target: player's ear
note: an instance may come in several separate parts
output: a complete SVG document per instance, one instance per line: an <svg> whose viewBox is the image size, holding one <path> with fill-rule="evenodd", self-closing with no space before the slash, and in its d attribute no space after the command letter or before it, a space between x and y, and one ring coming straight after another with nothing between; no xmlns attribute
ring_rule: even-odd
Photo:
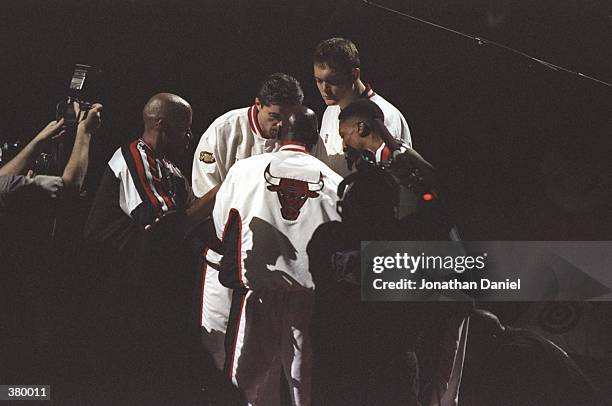
<svg viewBox="0 0 612 406"><path fill-rule="evenodd" d="M360 137L365 137L369 136L371 131L368 125L362 121L358 123L358 133Z"/></svg>
<svg viewBox="0 0 612 406"><path fill-rule="evenodd" d="M259 111L260 111L262 107L262 104L259 98L257 96L255 99L255 104L258 112Z"/></svg>
<svg viewBox="0 0 612 406"><path fill-rule="evenodd" d="M351 79L353 83L360 79L360 68L353 68L351 72Z"/></svg>

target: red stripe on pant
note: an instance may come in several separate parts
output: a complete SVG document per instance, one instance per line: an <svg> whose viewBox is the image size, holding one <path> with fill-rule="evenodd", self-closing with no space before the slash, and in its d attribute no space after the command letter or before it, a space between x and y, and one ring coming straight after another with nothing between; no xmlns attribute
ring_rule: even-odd
<svg viewBox="0 0 612 406"><path fill-rule="evenodd" d="M245 304L249 290L243 289L234 289L232 297L232 304L230 312L230 316L228 322L228 327L226 331L226 354L225 371L229 379L232 380L233 376L233 371L236 360L236 351L238 343L238 338L240 331L241 322L245 308ZM235 305L239 303L239 307L237 309Z"/></svg>
<svg viewBox="0 0 612 406"><path fill-rule="evenodd" d="M201 310L200 317L201 315L200 325L203 326L204 324L204 299L205 285L207 270L208 264L207 266L206 257L209 248L207 247L206 247L203 252L203 260L202 277L201 292L200 297L201 303Z"/></svg>

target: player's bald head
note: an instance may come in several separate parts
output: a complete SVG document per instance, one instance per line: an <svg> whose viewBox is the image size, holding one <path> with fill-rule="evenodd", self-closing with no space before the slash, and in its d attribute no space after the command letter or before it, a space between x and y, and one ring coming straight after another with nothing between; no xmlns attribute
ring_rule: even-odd
<svg viewBox="0 0 612 406"><path fill-rule="evenodd" d="M158 93L150 98L143 110L143 119L146 130L152 127L161 120L173 122L190 119L192 112L191 107L186 100L177 95L169 93Z"/></svg>
<svg viewBox="0 0 612 406"><path fill-rule="evenodd" d="M304 106L300 106L295 108L291 115L284 121L281 129L280 138L281 141L296 141L304 144L308 147L310 147L317 143L319 137L318 130L318 124L317 117L314 111Z"/></svg>

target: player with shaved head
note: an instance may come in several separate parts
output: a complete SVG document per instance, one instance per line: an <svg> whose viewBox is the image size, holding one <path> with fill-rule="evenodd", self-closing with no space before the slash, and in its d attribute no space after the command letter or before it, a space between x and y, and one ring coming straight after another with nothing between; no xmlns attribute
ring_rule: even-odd
<svg viewBox="0 0 612 406"><path fill-rule="evenodd" d="M225 374L243 392L250 405L278 405L281 392L279 374L283 371L288 385L293 405L310 406L311 357L309 326L313 305L315 287L309 270L306 246L317 225L340 218L336 210L336 191L342 178L321 161L308 153L319 140L316 116L312 110L300 106L287 116L280 129L278 151L250 157L235 163L229 171L217 195L213 216L217 237L223 241L223 255L218 273L220 283L232 289L231 310L227 319L219 321L220 327L225 332Z"/></svg>
<svg viewBox="0 0 612 406"><path fill-rule="evenodd" d="M206 197L195 200L188 181L174 163L187 150L191 136L192 110L188 102L175 94L159 93L150 98L143 109L144 130L140 137L115 152L109 162L99 188L85 228L86 237L95 245L95 253L100 258L101 286L100 313L98 317L100 348L96 353L102 355L100 373L103 380L114 379L121 384L111 391L119 397L110 403L123 404L133 403L122 396L137 396L145 404L169 403L190 395L201 396L200 387L194 380L196 368L185 364L187 359L196 363L196 352L200 347L196 324L192 322L193 288L197 285L192 257L184 240L192 223L209 215L212 204ZM198 363L197 370L204 366Z"/></svg>

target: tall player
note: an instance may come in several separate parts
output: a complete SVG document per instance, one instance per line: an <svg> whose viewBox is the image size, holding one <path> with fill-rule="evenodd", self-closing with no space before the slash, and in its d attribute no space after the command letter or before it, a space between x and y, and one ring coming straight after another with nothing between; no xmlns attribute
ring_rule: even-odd
<svg viewBox="0 0 612 406"><path fill-rule="evenodd" d="M339 135L339 124L338 117L341 111L353 101L360 97L367 98L376 103L382 110L385 118L384 123L392 136L401 141L408 147L412 146L410 131L403 115L398 109L375 92L369 84L365 84L361 79L360 60L358 51L354 43L344 38L332 38L323 41L316 46L313 56L314 70L314 75L318 89L327 107L322 118L320 134L328 154L329 166L338 173L345 176L350 172L346 163L343 151L342 141Z"/></svg>

